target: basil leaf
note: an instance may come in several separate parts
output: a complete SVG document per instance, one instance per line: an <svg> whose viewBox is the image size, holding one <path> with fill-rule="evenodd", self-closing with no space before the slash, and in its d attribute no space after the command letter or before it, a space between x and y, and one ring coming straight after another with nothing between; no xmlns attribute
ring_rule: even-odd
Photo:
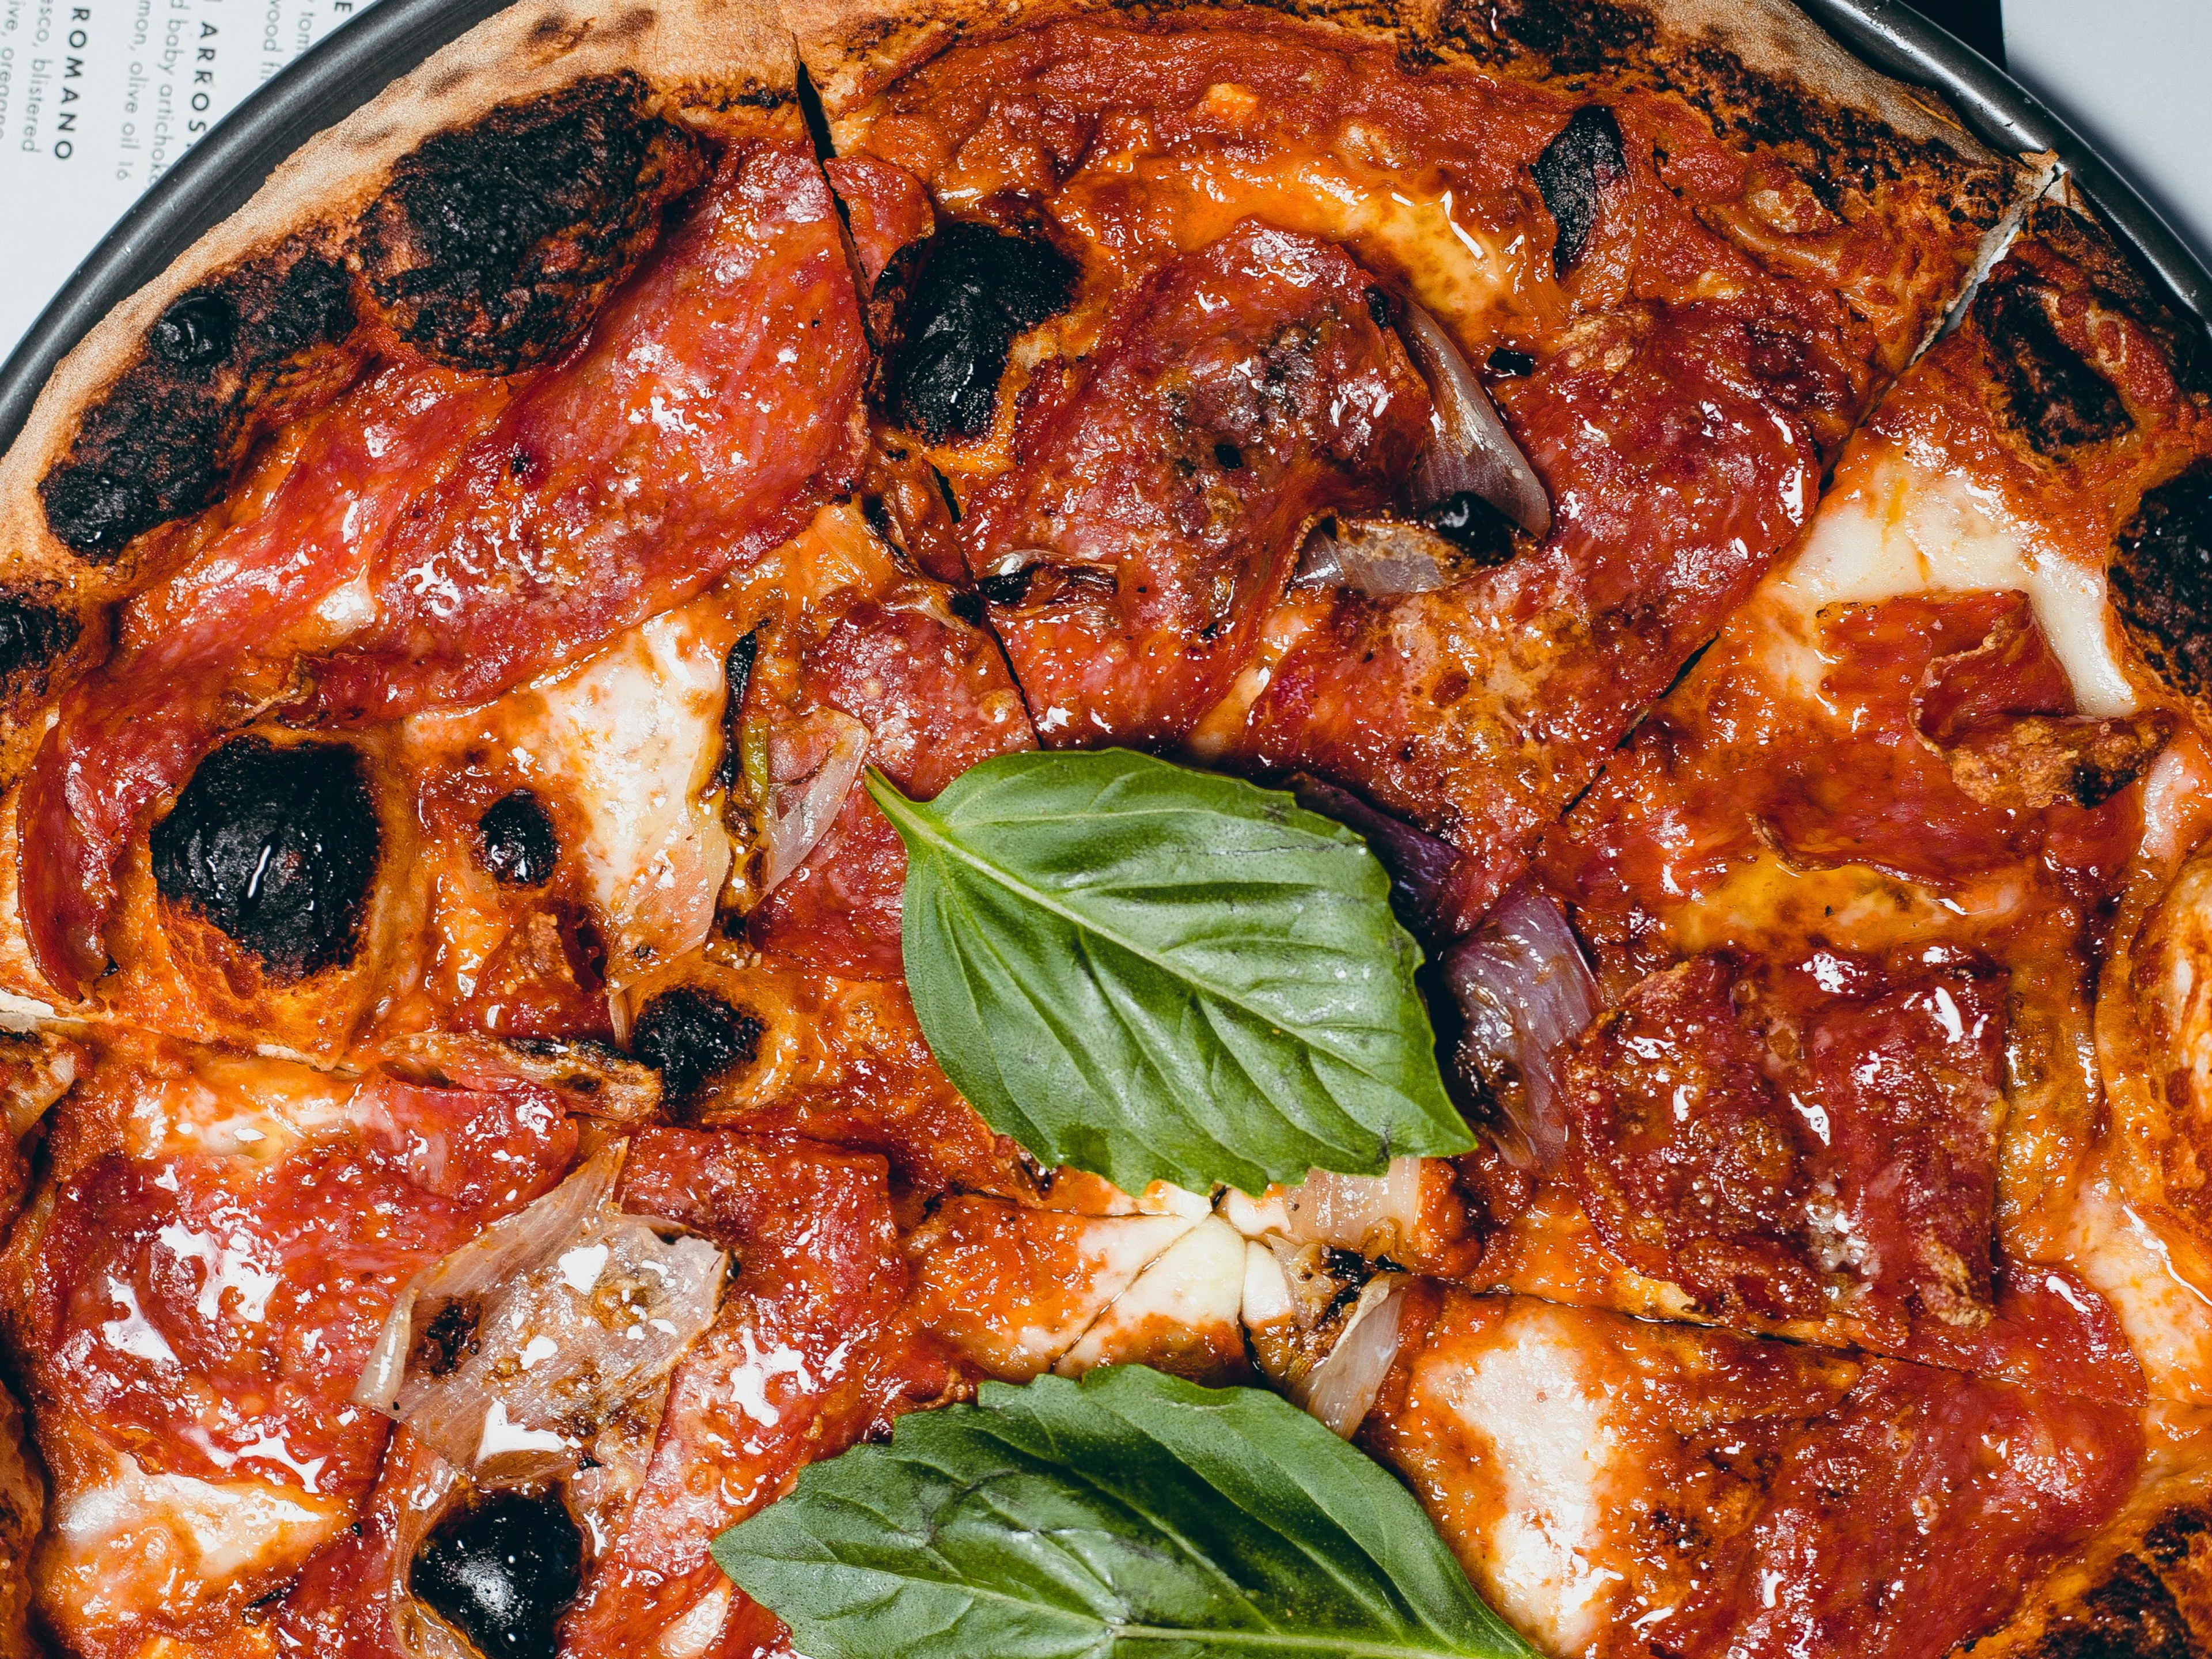
<svg viewBox="0 0 2212 1659"><path fill-rule="evenodd" d="M1122 750L1024 753L993 758L963 775L932 803L915 804L872 772L867 786L908 848L902 939L905 974L923 1031L945 1072L990 1124L1048 1165L1074 1164L1134 1193L1158 1177L1202 1192L1218 1181L1258 1194L1271 1182L1297 1182L1312 1169L1376 1175L1397 1155L1450 1155L1474 1143L1443 1090L1427 1013L1413 981L1420 951L1389 910L1387 875L1358 835L1273 792Z"/></svg>
<svg viewBox="0 0 2212 1659"><path fill-rule="evenodd" d="M716 1540L714 1559L738 1586L789 1625L796 1649L815 1659L1201 1659L1284 1655L1504 1659L1533 1653L1482 1601L1409 1492L1379 1466L1285 1401L1255 1389L1211 1390L1133 1366L1097 1369L1079 1382L1048 1376L1024 1387L985 1382L978 1405L906 1414L887 1445L862 1446L801 1472L793 1494Z"/></svg>

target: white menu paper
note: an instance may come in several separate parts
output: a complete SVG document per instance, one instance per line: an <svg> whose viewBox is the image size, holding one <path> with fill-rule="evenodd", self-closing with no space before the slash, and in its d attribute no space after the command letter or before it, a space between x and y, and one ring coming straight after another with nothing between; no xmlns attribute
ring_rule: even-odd
<svg viewBox="0 0 2212 1659"><path fill-rule="evenodd" d="M13 345L86 254L135 199L249 92L370 0L0 0L0 355Z"/></svg>

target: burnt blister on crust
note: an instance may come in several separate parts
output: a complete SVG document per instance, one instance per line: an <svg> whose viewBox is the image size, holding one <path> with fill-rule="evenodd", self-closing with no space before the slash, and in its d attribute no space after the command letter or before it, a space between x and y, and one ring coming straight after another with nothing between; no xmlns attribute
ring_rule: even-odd
<svg viewBox="0 0 2212 1659"><path fill-rule="evenodd" d="M84 413L68 451L43 477L39 489L49 526L61 543L95 562L111 562L137 535L202 509L218 500L250 444L301 403L344 379L350 368L337 348L351 333L355 321L350 277L341 262L302 238L179 295L149 329L140 356Z"/></svg>
<svg viewBox="0 0 2212 1659"><path fill-rule="evenodd" d="M33 592L0 589L0 696L12 696L26 691L34 694L46 689L50 669L79 641L82 630L77 616L58 608Z"/></svg>
<svg viewBox="0 0 2212 1659"><path fill-rule="evenodd" d="M697 988L680 987L657 994L646 1005L633 1030L630 1047L635 1058L653 1067L661 1075L664 1099L678 1109L693 1103L708 1084L757 1060L766 1026L756 1017Z"/></svg>
<svg viewBox="0 0 2212 1659"><path fill-rule="evenodd" d="M549 360L578 336L613 287L629 273L657 239L665 204L699 184L708 169L703 145L686 131L647 112L644 81L627 72L584 80L558 91L501 106L471 126L435 135L400 162L362 220L354 253L374 300L395 332L433 360L468 371L505 374Z"/></svg>
<svg viewBox="0 0 2212 1659"><path fill-rule="evenodd" d="M2131 640L2156 672L2178 691L2199 700L2212 696L2212 462L2200 461L2177 477L2148 492L2119 538L2107 586L2114 605Z"/></svg>
<svg viewBox="0 0 2212 1659"><path fill-rule="evenodd" d="M554 872L561 852L557 831L545 807L527 790L516 790L495 802L483 812L477 824L480 857L484 868L499 881L515 886L543 885Z"/></svg>
<svg viewBox="0 0 2212 1659"><path fill-rule="evenodd" d="M543 1659L555 1651L557 1616L580 1589L583 1568L582 1533L556 1495L495 1492L440 1523L416 1556L409 1574L409 1590L464 1633L484 1659Z"/></svg>
<svg viewBox="0 0 2212 1659"><path fill-rule="evenodd" d="M1613 112L1601 105L1589 105L1577 112L1534 162L1532 171L1546 207L1554 220L1557 232L1553 257L1555 274L1563 276L1580 259L1604 210L1607 191L1627 174L1622 135Z"/></svg>
<svg viewBox="0 0 2212 1659"><path fill-rule="evenodd" d="M2203 1585L2212 1559L2212 1529L2201 1509L2179 1509L2161 1517L2146 1529L2140 1541L2105 1569L2095 1583L2048 1619L2032 1643L2014 1650L2025 1659L2195 1659L2204 1652L2208 1606Z"/></svg>
<svg viewBox="0 0 2212 1659"><path fill-rule="evenodd" d="M2131 430L2134 422L2112 386L2058 335L2050 309L2059 296L2042 283L2026 279L1989 282L1975 297L1972 312L1993 370L2009 404L2012 422L2040 453L2055 457L2082 444L2110 441Z"/></svg>
<svg viewBox="0 0 2212 1659"><path fill-rule="evenodd" d="M1062 310L1073 297L1079 272L1073 261L1039 234L1018 234L975 222L951 220L942 222L933 235L897 254L884 274L898 289L884 353L881 401L895 424L924 434L931 442L981 435L994 424L997 390L1016 337Z"/></svg>
<svg viewBox="0 0 2212 1659"><path fill-rule="evenodd" d="M287 983L352 960L380 858L380 828L362 758L349 745L322 743L282 746L247 735L232 739L207 757L151 835L153 874L163 897L198 914L258 960L269 978Z"/></svg>

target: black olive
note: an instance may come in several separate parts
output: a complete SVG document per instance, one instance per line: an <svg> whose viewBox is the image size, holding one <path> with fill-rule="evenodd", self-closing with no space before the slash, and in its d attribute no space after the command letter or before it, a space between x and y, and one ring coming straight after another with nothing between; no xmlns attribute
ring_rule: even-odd
<svg viewBox="0 0 2212 1659"><path fill-rule="evenodd" d="M1500 378L1523 378L1534 373L1536 365L1535 359L1529 354L1510 348L1501 347L1492 350L1486 365L1491 374Z"/></svg>
<svg viewBox="0 0 2212 1659"><path fill-rule="evenodd" d="M235 336L236 317L231 303L218 293L203 290L185 295L173 303L149 329L147 337L152 350L170 363L182 368L204 368L227 356Z"/></svg>
<svg viewBox="0 0 2212 1659"><path fill-rule="evenodd" d="M1041 237L1012 234L983 224L956 220L945 222L920 247L919 267L902 304L884 385L890 416L896 424L923 432L932 441L978 436L994 423L997 389L1015 337L1066 307L1073 295L1078 272L1074 263Z"/></svg>
<svg viewBox="0 0 2212 1659"><path fill-rule="evenodd" d="M1486 568L1504 564L1513 556L1512 525L1495 507L1472 491L1462 491L1444 499L1422 514L1425 524L1453 543L1476 564Z"/></svg>
<svg viewBox="0 0 2212 1659"><path fill-rule="evenodd" d="M560 849L556 830L545 808L529 791L517 789L487 809L477 823L483 866L499 881L518 885L536 886L550 878L556 865Z"/></svg>
<svg viewBox="0 0 2212 1659"><path fill-rule="evenodd" d="M462 1632L487 1659L550 1659L555 1653L556 1618L580 1586L583 1555L581 1533L557 1498L498 1492L438 1525L416 1555L410 1571L410 1591Z"/></svg>
<svg viewBox="0 0 2212 1659"><path fill-rule="evenodd" d="M1534 163L1533 171L1540 192L1558 228L1553 254L1555 274L1563 276L1583 254L1603 210L1605 191L1626 173L1621 131L1613 112L1601 105L1592 105L1579 108Z"/></svg>
<svg viewBox="0 0 2212 1659"><path fill-rule="evenodd" d="M739 1066L751 1064L757 1057L765 1025L755 1017L696 988L681 987L655 995L646 1006L632 1030L632 1055L660 1073L665 1099L676 1107L691 1103L708 1083Z"/></svg>
<svg viewBox="0 0 2212 1659"><path fill-rule="evenodd" d="M380 834L375 806L358 753L341 743L278 746L251 735L233 739L207 757L151 835L153 873L164 897L191 908L260 959L267 974L280 981L295 980L352 958L378 863Z"/></svg>
<svg viewBox="0 0 2212 1659"><path fill-rule="evenodd" d="M2124 529L2109 578L2112 599L2128 633L2168 681L2187 695L2202 697L2212 693L2212 463L2203 462L2146 494L2137 514Z"/></svg>

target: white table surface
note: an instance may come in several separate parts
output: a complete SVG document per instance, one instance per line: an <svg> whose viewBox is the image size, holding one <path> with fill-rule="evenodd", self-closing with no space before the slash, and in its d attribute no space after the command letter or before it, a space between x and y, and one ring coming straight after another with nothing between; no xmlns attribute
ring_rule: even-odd
<svg viewBox="0 0 2212 1659"><path fill-rule="evenodd" d="M2137 185L2198 253L2212 263L2212 0L2002 0L2008 66L2014 74L2070 122Z"/></svg>

